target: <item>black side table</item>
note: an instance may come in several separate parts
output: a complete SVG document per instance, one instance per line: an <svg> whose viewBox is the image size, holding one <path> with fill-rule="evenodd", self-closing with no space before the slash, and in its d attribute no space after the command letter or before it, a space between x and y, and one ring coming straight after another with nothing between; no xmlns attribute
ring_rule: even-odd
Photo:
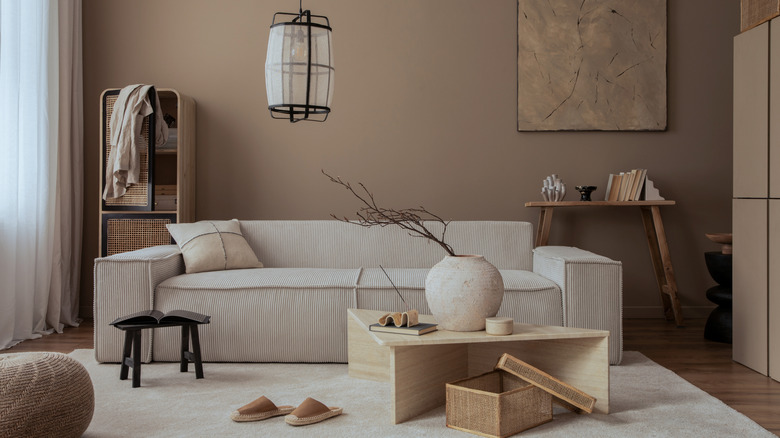
<svg viewBox="0 0 780 438"><path fill-rule="evenodd" d="M704 336L707 340L731 344L732 340L733 321L732 298L732 254L724 254L720 252L705 252L705 260L709 273L719 285L709 288L706 292L707 298L718 306L710 314L705 325Z"/></svg>
<svg viewBox="0 0 780 438"><path fill-rule="evenodd" d="M141 363L141 330L149 328L176 327L181 326L182 337L180 363L180 372L187 372L189 361L194 362L195 367L196 379L204 378L201 356L197 323L181 322L167 322L156 324L115 324L118 329L125 331L125 337L120 374L120 380L127 380L129 368L133 368L132 381L132 387L140 387ZM190 343L190 335L192 340L192 351L189 351Z"/></svg>

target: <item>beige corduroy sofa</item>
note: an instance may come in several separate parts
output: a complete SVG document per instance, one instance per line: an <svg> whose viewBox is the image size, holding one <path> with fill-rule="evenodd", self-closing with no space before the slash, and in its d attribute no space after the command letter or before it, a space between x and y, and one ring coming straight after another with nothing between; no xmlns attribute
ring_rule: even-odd
<svg viewBox="0 0 780 438"><path fill-rule="evenodd" d="M424 239L412 237L398 227L366 228L337 221L249 221L240 221L242 233L265 268L185 274L183 258L176 245L157 246L94 260L94 300L95 352L98 362L120 362L123 333L108 324L118 317L149 308L164 311L184 309L211 315L211 323L200 327L200 340L204 362L347 362L347 308L358 308L397 311L404 307L379 265L383 266L410 305L425 314L429 312L424 295L424 282L428 269L445 257L440 247ZM460 254L481 254L501 271L506 291L498 316L513 317L516 322L610 330L610 363L618 364L622 357L622 268L621 263L574 247L533 247L533 226L526 222L451 221L444 239ZM179 361L180 331L175 328L144 330L142 349L145 361Z"/></svg>

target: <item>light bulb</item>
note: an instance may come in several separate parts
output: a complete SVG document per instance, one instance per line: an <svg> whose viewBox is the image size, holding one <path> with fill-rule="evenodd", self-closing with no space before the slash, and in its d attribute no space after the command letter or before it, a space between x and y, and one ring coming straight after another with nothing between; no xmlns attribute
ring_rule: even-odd
<svg viewBox="0 0 780 438"><path fill-rule="evenodd" d="M305 35L301 29L298 29L293 42L291 55L295 62L308 62L308 47Z"/></svg>

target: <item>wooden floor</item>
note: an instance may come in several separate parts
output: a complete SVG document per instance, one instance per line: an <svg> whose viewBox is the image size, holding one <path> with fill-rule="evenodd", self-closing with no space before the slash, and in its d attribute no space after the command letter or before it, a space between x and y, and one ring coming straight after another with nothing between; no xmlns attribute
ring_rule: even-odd
<svg viewBox="0 0 780 438"><path fill-rule="evenodd" d="M704 320L686 320L686 327L678 328L672 323L657 319L629 319L624 321L624 350L629 351L639 351L654 361L676 373L693 384L747 416L775 434L780 436L780 383L759 374L731 360L731 345L707 341L702 337ZM67 353L73 350L93 347L93 334L91 320L76 328L66 328L65 333L46 336L40 339L26 341L0 353L9 353L25 351L54 351Z"/></svg>

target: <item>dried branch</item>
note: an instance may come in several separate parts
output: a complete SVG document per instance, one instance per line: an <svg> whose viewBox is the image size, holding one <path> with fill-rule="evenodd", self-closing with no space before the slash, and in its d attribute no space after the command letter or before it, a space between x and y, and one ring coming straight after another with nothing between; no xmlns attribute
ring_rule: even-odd
<svg viewBox="0 0 780 438"><path fill-rule="evenodd" d="M399 210L382 208L377 205L373 195L362 183L358 183L360 189L356 190L349 182L344 181L339 177L334 177L322 170L323 174L333 182L342 186L360 200L363 205L356 213L358 219L354 221L331 214L334 219L366 227L395 225L407 231L410 236L425 238L437 243L451 256L456 255L451 246L443 241L449 222L428 211L423 207ZM439 238L425 226L425 221L437 222L443 224L443 229Z"/></svg>

